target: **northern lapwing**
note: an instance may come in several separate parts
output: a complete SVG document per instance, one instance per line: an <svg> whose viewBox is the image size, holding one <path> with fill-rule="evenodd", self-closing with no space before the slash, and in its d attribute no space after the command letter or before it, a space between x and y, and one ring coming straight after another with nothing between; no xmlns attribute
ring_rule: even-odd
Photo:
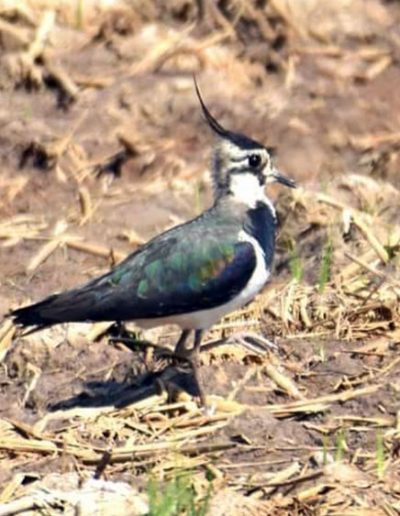
<svg viewBox="0 0 400 516"><path fill-rule="evenodd" d="M294 181L280 174L273 162L269 151L264 145L242 134L227 130L209 113L195 80L195 89L207 123L218 137L212 157L212 176L214 199L212 206L196 218L159 234L105 274L79 287L52 295L37 303L12 311L10 315L18 326L39 330L59 323L99 321L133 321L144 328L168 324L178 325L182 331L175 348L175 355L190 360L197 383L197 357L203 333L227 314L249 303L264 286L270 276L274 253L277 223L276 213L272 203L265 193L266 183L278 182L289 187L295 187ZM191 347L186 346L190 332L194 332L194 341ZM204 404L204 397L198 383L199 393Z"/></svg>

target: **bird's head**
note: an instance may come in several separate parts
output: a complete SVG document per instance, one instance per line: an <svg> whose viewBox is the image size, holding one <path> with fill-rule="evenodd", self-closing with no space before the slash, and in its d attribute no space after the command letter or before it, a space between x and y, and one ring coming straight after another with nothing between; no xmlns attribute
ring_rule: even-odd
<svg viewBox="0 0 400 516"><path fill-rule="evenodd" d="M274 165L270 149L258 142L242 134L227 130L211 115L202 98L195 79L195 88L206 120L208 124L218 137L217 143L213 155L212 170L215 198L227 195L231 195L237 200L252 206L265 197L264 189L267 183L278 182L293 189L296 185L294 181L281 174Z"/></svg>

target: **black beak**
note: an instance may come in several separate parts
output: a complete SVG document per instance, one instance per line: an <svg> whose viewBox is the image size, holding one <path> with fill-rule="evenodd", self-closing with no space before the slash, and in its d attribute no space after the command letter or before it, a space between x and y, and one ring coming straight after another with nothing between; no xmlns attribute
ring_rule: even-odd
<svg viewBox="0 0 400 516"><path fill-rule="evenodd" d="M281 184L291 188L296 188L296 185L295 181L281 174L277 171L275 171L274 176L275 180Z"/></svg>

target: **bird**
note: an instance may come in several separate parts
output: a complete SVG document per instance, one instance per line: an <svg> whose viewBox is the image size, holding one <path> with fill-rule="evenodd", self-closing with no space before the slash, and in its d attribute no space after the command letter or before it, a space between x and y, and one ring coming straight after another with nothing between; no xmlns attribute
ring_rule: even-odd
<svg viewBox="0 0 400 516"><path fill-rule="evenodd" d="M204 333L227 314L248 304L264 287L271 275L277 228L277 215L273 204L265 191L268 184L276 182L291 188L296 186L295 181L280 173L276 167L270 149L261 143L241 133L225 129L210 112L203 99L195 77L194 86L205 120L216 137L211 159L211 179L213 194L211 206L198 216L157 235L107 272L78 287L51 295L36 303L13 310L9 314L17 326L37 331L60 323L81 322L116 321L120 323L131 321L144 328L173 324L180 327L181 332L174 349L174 356L190 361L201 401L205 404L205 397L197 376L198 355ZM187 343L192 332L194 336L192 346Z"/></svg>

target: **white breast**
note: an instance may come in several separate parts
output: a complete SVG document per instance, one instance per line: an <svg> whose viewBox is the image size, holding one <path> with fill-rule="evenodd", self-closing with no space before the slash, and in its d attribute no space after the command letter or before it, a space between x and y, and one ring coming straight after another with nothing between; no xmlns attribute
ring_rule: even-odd
<svg viewBox="0 0 400 516"><path fill-rule="evenodd" d="M168 324L175 324L179 326L183 329L207 329L229 313L245 305L252 300L263 287L267 281L270 275L270 271L266 267L264 253L262 249L255 238L242 231L239 235L239 240L243 242L248 242L252 244L255 250L256 256L256 266L252 275L244 289L234 298L227 303L217 307L179 315L152 319L137 320L136 323L142 327L147 328Z"/></svg>

